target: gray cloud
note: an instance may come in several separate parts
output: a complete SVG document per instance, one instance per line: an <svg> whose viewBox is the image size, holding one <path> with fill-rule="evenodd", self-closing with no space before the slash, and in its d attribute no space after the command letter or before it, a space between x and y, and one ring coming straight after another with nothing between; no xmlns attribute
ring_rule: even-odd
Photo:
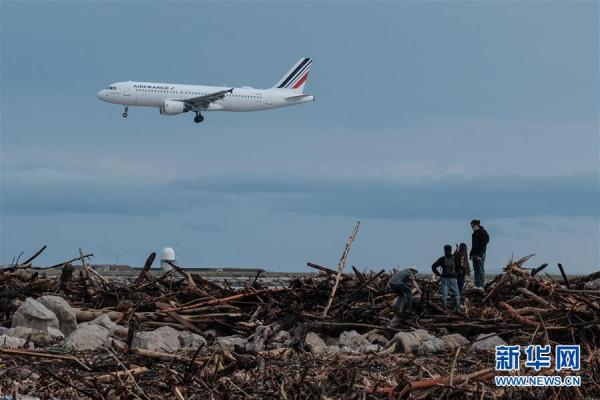
<svg viewBox="0 0 600 400"><path fill-rule="evenodd" d="M77 183L67 183L55 182L47 184L29 184L13 181L3 181L1 214L12 215L93 214L103 214L141 216L156 216L160 214L185 211L193 207L206 206L225 201L210 193L191 193L181 192L177 193L164 187L159 186L128 184L116 184L103 182Z"/></svg>
<svg viewBox="0 0 600 400"><path fill-rule="evenodd" d="M547 215L552 216L576 216L599 217L599 190L597 174L580 174L578 175L543 177L497 176L468 178L463 176L394 180L355 178L318 178L314 179L284 176L232 175L209 176L175 181L168 186L180 190L237 194L266 194L276 195L275 210L315 214L350 215L365 218L419 219L445 219L481 217L486 218L528 217Z"/></svg>

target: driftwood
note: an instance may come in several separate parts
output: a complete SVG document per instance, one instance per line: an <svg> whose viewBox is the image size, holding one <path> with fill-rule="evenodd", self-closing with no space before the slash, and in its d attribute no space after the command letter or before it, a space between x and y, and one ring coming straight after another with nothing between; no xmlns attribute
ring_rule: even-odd
<svg viewBox="0 0 600 400"><path fill-rule="evenodd" d="M352 233L346 242L344 250L338 264L337 272L335 278L335 282L332 288L330 296L323 312L323 317L327 316L327 314L332 303L337 290L342 273L344 269L346 260L350 250L352 244L356 237L356 235L360 226L360 220L356 225Z"/></svg>

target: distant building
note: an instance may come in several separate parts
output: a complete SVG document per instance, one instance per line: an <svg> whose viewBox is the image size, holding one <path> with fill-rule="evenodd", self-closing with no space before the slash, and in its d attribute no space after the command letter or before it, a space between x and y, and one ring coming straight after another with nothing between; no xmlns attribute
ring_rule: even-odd
<svg viewBox="0 0 600 400"><path fill-rule="evenodd" d="M161 264L161 269L166 272L172 269L171 265L168 263L169 261L173 263L176 261L175 252L171 247L166 247L162 249L161 254L161 259L160 266Z"/></svg>
<svg viewBox="0 0 600 400"><path fill-rule="evenodd" d="M128 272L133 270L132 266L121 264L93 264L89 266L94 270L98 272Z"/></svg>

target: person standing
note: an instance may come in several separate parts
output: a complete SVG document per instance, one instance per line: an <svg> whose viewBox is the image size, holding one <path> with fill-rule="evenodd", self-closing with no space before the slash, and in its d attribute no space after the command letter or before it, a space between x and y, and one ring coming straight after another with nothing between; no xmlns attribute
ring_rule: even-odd
<svg viewBox="0 0 600 400"><path fill-rule="evenodd" d="M470 276L471 273L467 246L465 243L460 243L456 252L454 256L455 258L455 263L457 267L457 283L458 289L460 296L461 304L464 304L465 299L463 294L463 290L466 276Z"/></svg>
<svg viewBox="0 0 600 400"><path fill-rule="evenodd" d="M443 305L445 309L447 306L448 289L451 289L454 299L454 311L458 311L460 307L460 296L457 285L456 264L454 255L452 253L452 246L448 245L444 245L444 256L440 257L432 266L432 272L437 276L441 276L441 285ZM441 267L441 273L437 270Z"/></svg>
<svg viewBox="0 0 600 400"><path fill-rule="evenodd" d="M479 220L471 220L471 226L473 230L472 237L472 244L470 253L470 257L473 262L474 280L475 286L482 291L485 283L485 271L484 266L486 254L487 246L489 242L489 235L482 225Z"/></svg>
<svg viewBox="0 0 600 400"><path fill-rule="evenodd" d="M418 271L414 268L407 268L398 271L393 274L388 283L391 290L398 295L397 299L394 306L394 311L398 314L402 313L405 309L411 314L413 310L413 301L412 288L415 287L419 292L420 290L416 281L415 277Z"/></svg>

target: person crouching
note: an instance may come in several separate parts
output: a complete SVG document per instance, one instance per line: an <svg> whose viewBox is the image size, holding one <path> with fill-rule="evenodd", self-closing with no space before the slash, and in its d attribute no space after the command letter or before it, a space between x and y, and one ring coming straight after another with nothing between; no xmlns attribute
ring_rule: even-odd
<svg viewBox="0 0 600 400"><path fill-rule="evenodd" d="M404 312L413 313L413 301L412 288L415 287L419 290L415 277L418 271L414 268L407 268L398 271L393 274L388 283L390 289L399 296L398 297L394 306L394 311L396 314L400 314Z"/></svg>

